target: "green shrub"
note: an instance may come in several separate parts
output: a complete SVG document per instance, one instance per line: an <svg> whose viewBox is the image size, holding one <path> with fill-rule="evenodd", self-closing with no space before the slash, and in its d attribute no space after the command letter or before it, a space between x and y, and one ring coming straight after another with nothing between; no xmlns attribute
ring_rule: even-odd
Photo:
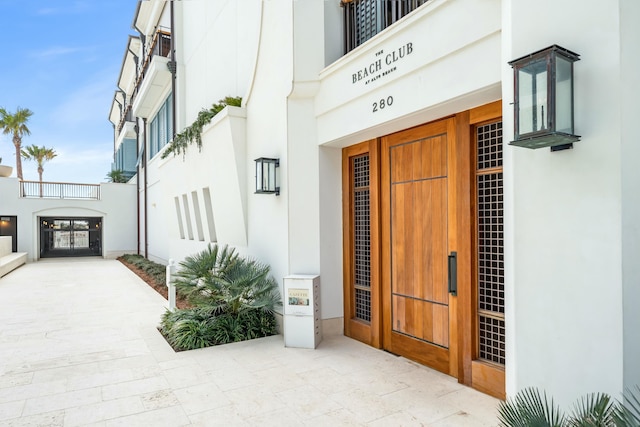
<svg viewBox="0 0 640 427"><path fill-rule="evenodd" d="M125 254L120 257L121 260L141 270L151 276L155 283L159 285L164 285L166 281L166 266L147 259L140 255L134 254Z"/></svg>
<svg viewBox="0 0 640 427"><path fill-rule="evenodd" d="M172 347L177 351L188 350L270 336L277 333L275 314L258 309L247 310L237 315L226 312L217 312L203 307L191 309L168 311L161 318L160 330Z"/></svg>
<svg viewBox="0 0 640 427"><path fill-rule="evenodd" d="M175 155L181 154L185 155L187 147L195 142L199 150L202 148L202 133L204 126L210 123L213 118L227 106L233 106L240 107L242 103L242 97L232 97L228 96L215 103L209 108L201 110L198 114L196 119L191 125L184 128L182 132L176 134L171 142L167 146L160 157L164 159L172 153Z"/></svg>
<svg viewBox="0 0 640 427"><path fill-rule="evenodd" d="M281 299L277 284L271 275L269 266L255 261L238 256L232 248L209 245L206 249L197 254L188 257L182 262L174 280L178 293L189 301L195 308L166 312L161 319L160 330L175 350L187 350L269 336L278 333L274 310L281 305Z"/></svg>

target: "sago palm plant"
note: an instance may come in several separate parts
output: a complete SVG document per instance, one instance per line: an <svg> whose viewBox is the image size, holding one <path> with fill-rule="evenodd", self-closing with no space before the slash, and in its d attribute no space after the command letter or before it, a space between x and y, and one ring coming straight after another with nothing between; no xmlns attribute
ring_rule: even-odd
<svg viewBox="0 0 640 427"><path fill-rule="evenodd" d="M230 265L236 262L239 258L234 249L227 246L209 245L206 249L194 255L186 257L184 261L180 262L180 268L175 277L174 282L177 291L187 299L193 306L207 306L218 299L218 295L211 294L214 290L211 284L216 276L228 269Z"/></svg>
<svg viewBox="0 0 640 427"><path fill-rule="evenodd" d="M196 307L207 307L215 312L222 311L236 315L245 309L259 309L271 312L282 304L277 284L270 274L270 267L257 261L239 257L234 251L227 246L209 245L207 249L193 256L187 257L181 264L175 280L176 289Z"/></svg>
<svg viewBox="0 0 640 427"><path fill-rule="evenodd" d="M630 389L625 392L622 403L617 405L615 412L615 418L618 426L640 427L640 386L636 385L634 389Z"/></svg>
<svg viewBox="0 0 640 427"><path fill-rule="evenodd" d="M575 403L571 413L567 415L562 412L552 399L547 397L546 393L541 393L537 388L527 388L518 393L514 398L501 403L498 409L498 418L502 427L634 427L640 427L640 388L625 395L625 404L617 402L605 393L595 393L584 396Z"/></svg>
<svg viewBox="0 0 640 427"><path fill-rule="evenodd" d="M274 310L281 305L281 299L277 283L270 274L270 267L265 264L238 256L235 251L227 246L209 245L205 250L182 261L174 281L177 291L193 305L193 309L165 313L162 319L160 328L162 333L176 350L186 350L268 336L278 333Z"/></svg>

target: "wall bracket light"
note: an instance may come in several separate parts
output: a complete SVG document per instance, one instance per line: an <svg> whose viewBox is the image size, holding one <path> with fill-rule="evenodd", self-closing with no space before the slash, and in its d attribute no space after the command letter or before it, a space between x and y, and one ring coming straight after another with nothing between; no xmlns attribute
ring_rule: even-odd
<svg viewBox="0 0 640 427"><path fill-rule="evenodd" d="M579 60L579 55L557 45L552 46L508 62L514 70L515 120L515 138L509 145L534 149L551 146L552 152L573 147L573 142L580 141L580 136L574 134L573 63Z"/></svg>
<svg viewBox="0 0 640 427"><path fill-rule="evenodd" d="M256 172L256 187L255 194L275 194L277 197L280 193L280 187L278 187L276 170L279 166L279 159L275 158L269 158L261 157L256 159L255 158Z"/></svg>

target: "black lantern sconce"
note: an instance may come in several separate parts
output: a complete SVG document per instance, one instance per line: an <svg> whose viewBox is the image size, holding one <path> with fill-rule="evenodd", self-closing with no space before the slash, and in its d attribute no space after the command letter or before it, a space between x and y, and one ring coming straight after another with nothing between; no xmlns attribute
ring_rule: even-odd
<svg viewBox="0 0 640 427"><path fill-rule="evenodd" d="M277 183L277 177L276 170L279 166L279 159L273 158L266 158L262 157L255 160L256 168L256 189L255 194L275 194L277 197L280 193L280 188Z"/></svg>
<svg viewBox="0 0 640 427"><path fill-rule="evenodd" d="M545 147L551 147L551 151L557 151L573 147L573 142L578 141L580 136L574 134L573 72L573 63L579 60L579 55L561 47L554 45L547 48L509 62L514 70L515 116L515 138L510 145L534 149Z"/></svg>

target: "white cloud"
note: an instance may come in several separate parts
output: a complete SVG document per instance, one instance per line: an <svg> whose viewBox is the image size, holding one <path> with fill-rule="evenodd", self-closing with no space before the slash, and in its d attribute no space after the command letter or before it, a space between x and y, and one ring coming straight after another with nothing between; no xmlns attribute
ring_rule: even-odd
<svg viewBox="0 0 640 427"><path fill-rule="evenodd" d="M109 126L108 119L109 109L114 91L114 80L111 75L108 76L95 76L91 78L89 83L78 87L61 102L51 113L52 118L59 123L67 125L93 124L99 123L100 126Z"/></svg>
<svg viewBox="0 0 640 427"><path fill-rule="evenodd" d="M40 51L36 51L32 52L30 56L39 59L46 59L58 57L73 54L79 52L86 51L86 48L68 47L62 47L58 46L56 47L52 47L48 49Z"/></svg>
<svg viewBox="0 0 640 427"><path fill-rule="evenodd" d="M62 15L82 13L90 8L90 4L85 1L76 1L72 3L68 2L61 3L61 7L44 7L37 10L35 14L42 15Z"/></svg>

